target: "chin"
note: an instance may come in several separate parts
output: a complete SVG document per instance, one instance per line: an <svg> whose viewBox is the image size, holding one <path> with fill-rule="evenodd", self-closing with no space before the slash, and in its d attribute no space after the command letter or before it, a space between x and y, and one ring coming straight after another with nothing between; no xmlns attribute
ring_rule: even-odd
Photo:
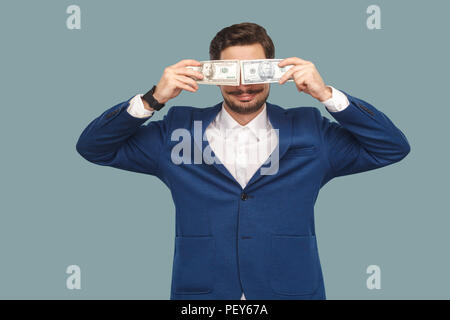
<svg viewBox="0 0 450 320"><path fill-rule="evenodd" d="M234 112L240 114L251 114L256 112L260 110L264 105L269 95L270 91L270 86L267 86L267 88L253 87L242 90L236 89L238 88L223 90L222 88L222 94L225 103L228 108ZM253 91L260 91L258 92L251 92ZM235 92L232 95L233 90ZM258 89L262 89L261 91Z"/></svg>
<svg viewBox="0 0 450 320"><path fill-rule="evenodd" d="M267 97L261 96L263 97L255 97L250 100L246 101L247 100L240 100L233 97L230 99L224 97L224 100L226 104L232 111L237 113L240 114L249 114L254 113L260 110L263 106L266 101Z"/></svg>

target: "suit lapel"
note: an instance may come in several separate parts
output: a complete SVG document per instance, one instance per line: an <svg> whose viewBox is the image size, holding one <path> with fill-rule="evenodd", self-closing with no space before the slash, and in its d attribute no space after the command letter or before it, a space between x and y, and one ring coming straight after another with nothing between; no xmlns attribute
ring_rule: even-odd
<svg viewBox="0 0 450 320"><path fill-rule="evenodd" d="M276 105L266 102L267 114L268 118L274 129L278 129L278 145L272 153L271 156L272 161L281 159L288 149L291 144L292 134L292 117L286 113L284 109ZM210 148L209 143L206 138L205 133L207 127L216 117L222 106L222 101L211 108L195 110L191 125L191 135L194 139L194 145L197 149L194 153L196 152L203 157L203 151L208 147ZM220 172L235 183L241 186L237 181L225 167L222 163L213 162L214 167ZM261 168L259 168L247 184L246 188L261 178ZM273 156L276 151L280 155L277 157ZM211 155L215 157L214 153L211 148ZM200 121L199 123L195 124L195 121ZM202 163L204 160L202 157L201 159ZM269 164L272 166L275 164Z"/></svg>
<svg viewBox="0 0 450 320"><path fill-rule="evenodd" d="M278 135L278 144L277 146L269 157L273 161L278 162L286 152L291 144L292 138L292 117L286 113L286 110L276 105L266 102L267 114L269 120L272 125L273 129L278 129L277 133ZM260 179L260 178L265 175L261 175L261 166L251 178L247 184L246 188ZM269 166L263 165L265 167L273 166L275 165L279 167L279 163L269 163ZM278 157L274 155L278 151Z"/></svg>
<svg viewBox="0 0 450 320"><path fill-rule="evenodd" d="M212 157L215 158L216 156L214 152L210 146L205 134L206 129L209 125L215 118L222 107L222 101L216 105L210 108L197 110L194 114L191 125L191 137L194 137L194 145L197 149L195 152L202 156L201 162L204 162L203 155L203 151L208 147L210 148ZM222 163L216 163L214 160L213 166L220 172L235 183L236 183L240 186L238 182L226 168ZM195 121L201 121L197 124L195 124Z"/></svg>

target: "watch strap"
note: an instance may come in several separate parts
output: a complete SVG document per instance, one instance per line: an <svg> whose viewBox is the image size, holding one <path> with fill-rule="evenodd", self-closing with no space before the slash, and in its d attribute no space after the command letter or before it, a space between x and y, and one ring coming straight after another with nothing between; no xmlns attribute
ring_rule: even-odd
<svg viewBox="0 0 450 320"><path fill-rule="evenodd" d="M155 91L156 87L156 85L155 85L141 98L143 99L148 103L150 107L158 111L163 107L166 105L164 104L162 104L157 101L154 97L153 95Z"/></svg>

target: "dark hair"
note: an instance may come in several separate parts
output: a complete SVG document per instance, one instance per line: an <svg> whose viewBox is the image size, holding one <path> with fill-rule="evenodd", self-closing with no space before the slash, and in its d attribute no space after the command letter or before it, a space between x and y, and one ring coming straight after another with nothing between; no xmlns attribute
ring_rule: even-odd
<svg viewBox="0 0 450 320"><path fill-rule="evenodd" d="M273 59L275 56L275 50L274 45L271 39L268 35L263 27L254 23L244 22L246 23L235 24L224 28L218 32L211 42L209 52L211 60L219 60L221 52L226 48L237 45L249 45L257 43L261 44L263 48L267 59Z"/></svg>

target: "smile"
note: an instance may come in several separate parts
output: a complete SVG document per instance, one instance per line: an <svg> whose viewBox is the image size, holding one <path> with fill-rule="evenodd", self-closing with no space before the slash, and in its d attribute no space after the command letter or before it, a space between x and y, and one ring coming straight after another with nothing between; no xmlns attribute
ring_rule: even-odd
<svg viewBox="0 0 450 320"><path fill-rule="evenodd" d="M252 100L256 95L257 94L250 94L247 93L243 94L235 95L235 96L239 101L243 102L247 102Z"/></svg>

